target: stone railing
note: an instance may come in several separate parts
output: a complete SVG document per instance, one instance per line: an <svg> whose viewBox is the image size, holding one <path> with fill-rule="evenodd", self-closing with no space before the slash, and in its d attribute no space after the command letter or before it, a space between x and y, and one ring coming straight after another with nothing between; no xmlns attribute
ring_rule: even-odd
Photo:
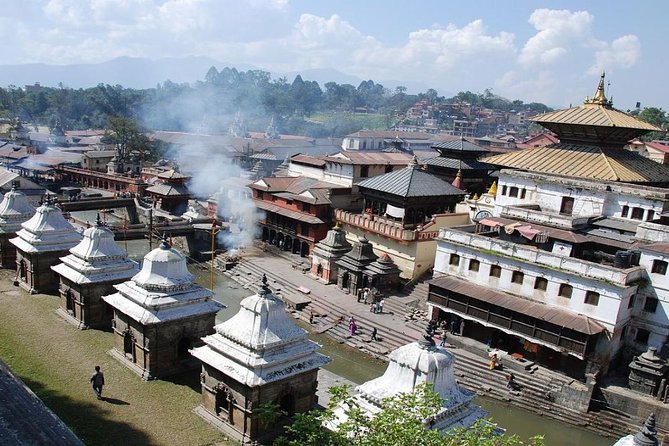
<svg viewBox="0 0 669 446"><path fill-rule="evenodd" d="M504 256L523 262L533 263L595 279L609 282L615 285L622 286L628 285L644 277L645 267L638 266L622 269L575 258L562 256L530 246L528 246L484 236L467 233L452 229L444 228L439 231L439 238L445 242L458 244L477 249L489 254Z"/></svg>
<svg viewBox="0 0 669 446"><path fill-rule="evenodd" d="M596 215L586 216L579 216L575 217L570 215L562 214L548 213L539 209L534 209L525 207L513 206L503 206L501 210L501 217L522 220L530 223L534 223L558 228L571 229L587 224L590 218L596 217Z"/></svg>

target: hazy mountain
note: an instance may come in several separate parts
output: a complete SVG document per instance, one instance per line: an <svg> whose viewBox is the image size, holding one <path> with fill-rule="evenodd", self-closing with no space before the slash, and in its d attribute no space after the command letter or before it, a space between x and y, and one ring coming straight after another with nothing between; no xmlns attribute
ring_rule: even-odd
<svg viewBox="0 0 669 446"><path fill-rule="evenodd" d="M4 65L0 67L0 86L14 85L18 86L31 85L38 82L44 86L54 87L61 83L70 88L85 88L94 86L101 83L114 85L118 84L130 88L150 88L167 80L177 83L192 82L203 80L209 68L214 65L219 69L233 65L202 56L190 56L181 58L166 58L154 60L143 58L119 57L103 63L91 64L56 65L38 64ZM237 65L238 70L257 69L251 65L243 66Z"/></svg>

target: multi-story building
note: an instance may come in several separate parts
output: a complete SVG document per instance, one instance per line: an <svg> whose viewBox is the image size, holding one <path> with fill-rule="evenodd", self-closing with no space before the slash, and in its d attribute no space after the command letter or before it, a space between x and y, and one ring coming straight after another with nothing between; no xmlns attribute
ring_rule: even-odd
<svg viewBox="0 0 669 446"><path fill-rule="evenodd" d="M604 94L603 76L595 95L581 106L537 116L533 120L555 133L560 143L492 156L484 161L506 168L500 171L493 214L467 229L442 229L439 234L434 270L436 277L431 284L428 302L434 320L465 319L463 334L509 353L582 378L587 372L606 371L616 358L630 359L629 352L645 350L649 344L661 349L669 333L669 301L665 281L669 229L665 224L665 214L669 209L668 168L623 148L627 141L657 128L614 109Z"/></svg>

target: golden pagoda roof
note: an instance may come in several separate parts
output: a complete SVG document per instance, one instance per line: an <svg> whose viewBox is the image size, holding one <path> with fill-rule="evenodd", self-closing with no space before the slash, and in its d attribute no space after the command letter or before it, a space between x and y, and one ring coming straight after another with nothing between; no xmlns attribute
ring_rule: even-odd
<svg viewBox="0 0 669 446"><path fill-rule="evenodd" d="M636 183L664 183L669 182L669 167L658 163L631 151L590 146L559 143L542 147L511 152L485 158L481 161L500 166L536 172L600 180Z"/></svg>
<svg viewBox="0 0 669 446"><path fill-rule="evenodd" d="M606 98L604 87L605 73L602 73L594 97L585 99L583 105L566 109L545 113L534 117L529 120L542 124L556 124L623 128L640 130L644 133L651 131L660 131L661 129L649 123L640 120L617 109L613 108L612 100ZM549 129L553 130L552 126L548 125Z"/></svg>

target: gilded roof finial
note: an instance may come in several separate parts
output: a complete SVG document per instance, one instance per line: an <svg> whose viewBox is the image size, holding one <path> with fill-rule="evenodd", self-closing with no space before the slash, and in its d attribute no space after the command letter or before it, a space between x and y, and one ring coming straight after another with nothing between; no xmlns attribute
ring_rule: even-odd
<svg viewBox="0 0 669 446"><path fill-rule="evenodd" d="M456 176L452 183L453 186L459 189L462 189L462 173L461 169L458 169Z"/></svg>
<svg viewBox="0 0 669 446"><path fill-rule="evenodd" d="M488 194L492 195L496 195L497 189L497 184L495 180L490 187L488 191Z"/></svg>
<svg viewBox="0 0 669 446"><path fill-rule="evenodd" d="M593 104L597 105L610 106L612 105L612 101L608 100L605 95L605 72L603 71L601 75L600 79L595 95L591 98L586 98L583 104Z"/></svg>

